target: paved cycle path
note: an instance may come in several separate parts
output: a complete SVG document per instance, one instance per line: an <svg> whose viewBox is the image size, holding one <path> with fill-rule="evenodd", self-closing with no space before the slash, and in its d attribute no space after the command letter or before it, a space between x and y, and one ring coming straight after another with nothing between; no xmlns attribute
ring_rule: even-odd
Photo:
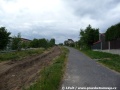
<svg viewBox="0 0 120 90"><path fill-rule="evenodd" d="M115 90L120 90L120 74L105 67L106 66L101 65L95 61L91 59L87 56L79 51L73 48L67 47L70 51L70 52L68 56L68 61L66 70L64 78L62 84L61 90L84 90L77 87L117 87L117 89ZM99 90L97 89L89 89L92 90ZM109 90L107 89L100 89L103 90ZM114 90L116 89L111 89Z"/></svg>

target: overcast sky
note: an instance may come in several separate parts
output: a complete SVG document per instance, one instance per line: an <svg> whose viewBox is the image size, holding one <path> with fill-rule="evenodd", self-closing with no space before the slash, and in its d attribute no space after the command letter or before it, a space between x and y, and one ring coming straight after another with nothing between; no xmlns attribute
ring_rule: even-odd
<svg viewBox="0 0 120 90"><path fill-rule="evenodd" d="M29 39L38 38L45 38L49 39L50 38L54 38L56 39L56 43L64 42L64 40L69 39L78 40L79 38L79 36L80 28L84 28L83 29L89 25L87 24L91 24L93 28L99 28L101 33L105 32L107 28L119 22L120 22L120 0L0 0L0 27L7 27L5 28L13 34L11 35L17 35L17 33L21 32L22 37L25 38Z"/></svg>

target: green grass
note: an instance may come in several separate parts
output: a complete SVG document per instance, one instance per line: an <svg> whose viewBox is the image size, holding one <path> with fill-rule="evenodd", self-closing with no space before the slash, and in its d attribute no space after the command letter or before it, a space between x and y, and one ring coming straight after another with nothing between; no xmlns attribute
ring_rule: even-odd
<svg viewBox="0 0 120 90"><path fill-rule="evenodd" d="M120 72L120 55L119 57L111 58L111 60L104 59L105 60L100 59L102 60L99 60L99 62L105 65L110 68L119 72Z"/></svg>
<svg viewBox="0 0 120 90"><path fill-rule="evenodd" d="M111 54L109 53L96 51L88 50L82 50L82 52L83 52L93 59L99 59L110 58L114 58L120 56L116 54Z"/></svg>
<svg viewBox="0 0 120 90"><path fill-rule="evenodd" d="M22 58L28 56L36 54L40 54L45 50L41 48L42 49L38 48L40 49L29 50L21 51L10 52L6 53L0 53L0 62L3 61L11 60L16 59L17 59L17 60Z"/></svg>
<svg viewBox="0 0 120 90"><path fill-rule="evenodd" d="M108 67L118 72L120 72L120 55L107 53L106 52L102 52L89 50L82 50L83 54L84 53L93 59L98 59L98 63L99 62Z"/></svg>
<svg viewBox="0 0 120 90"><path fill-rule="evenodd" d="M51 64L43 69L40 73L40 77L39 81L38 79L36 83L30 86L27 90L58 90L60 85L61 80L63 76L65 65L66 60L66 56L68 52L69 51L65 48L62 48L62 52L63 51L61 55L52 61L52 64Z"/></svg>

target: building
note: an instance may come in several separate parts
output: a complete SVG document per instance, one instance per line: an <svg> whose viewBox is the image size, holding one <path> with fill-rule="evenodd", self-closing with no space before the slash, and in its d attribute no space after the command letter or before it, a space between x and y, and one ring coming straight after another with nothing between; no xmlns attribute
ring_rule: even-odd
<svg viewBox="0 0 120 90"><path fill-rule="evenodd" d="M28 47L28 45L31 41L31 40L23 38L21 38L21 41L20 41L22 45L21 45L23 49L24 46L24 48ZM12 50L12 46L13 38L11 38L6 48L6 50Z"/></svg>
<svg viewBox="0 0 120 90"><path fill-rule="evenodd" d="M100 33L99 36L99 41L98 41L94 43L93 42L92 49L102 49L100 50L104 49L108 49L108 42L105 41L105 33Z"/></svg>
<svg viewBox="0 0 120 90"><path fill-rule="evenodd" d="M69 40L64 41L64 45L69 46L74 46L75 42L71 39L67 39Z"/></svg>
<svg viewBox="0 0 120 90"><path fill-rule="evenodd" d="M21 42L31 42L31 40L23 38L21 38Z"/></svg>
<svg viewBox="0 0 120 90"><path fill-rule="evenodd" d="M99 41L98 41L94 43L93 44L91 47L93 49L103 50L110 49L108 50L113 49L120 49L120 38L116 39L117 40L107 41L105 39L105 33L100 33L99 36Z"/></svg>

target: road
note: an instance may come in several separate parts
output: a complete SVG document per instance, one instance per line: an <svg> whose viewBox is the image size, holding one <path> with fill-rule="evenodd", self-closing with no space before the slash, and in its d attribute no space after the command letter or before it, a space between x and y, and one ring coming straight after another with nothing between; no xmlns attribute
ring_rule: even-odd
<svg viewBox="0 0 120 90"><path fill-rule="evenodd" d="M68 56L68 61L65 74L62 84L61 90L83 90L78 87L106 87L106 88L109 87L117 87L117 89L116 90L120 90L120 74L114 71L109 69L102 65L91 59L90 58L79 51L73 48L67 47L70 51L69 55ZM108 90L110 89L98 89L101 90ZM92 90L99 90L97 89L89 89ZM115 90L115 89L111 89L111 90ZM86 90L88 89L83 89Z"/></svg>

